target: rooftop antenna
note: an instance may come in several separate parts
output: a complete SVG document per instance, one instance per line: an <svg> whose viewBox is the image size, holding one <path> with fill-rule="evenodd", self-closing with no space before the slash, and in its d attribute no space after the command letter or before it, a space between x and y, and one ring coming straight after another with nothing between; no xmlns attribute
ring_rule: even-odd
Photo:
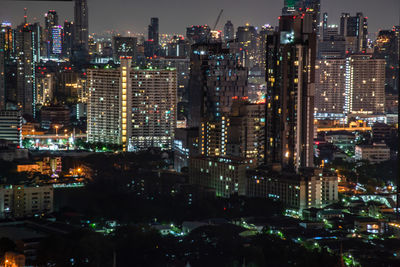
<svg viewBox="0 0 400 267"><path fill-rule="evenodd" d="M24 23L27 24L27 8L24 8Z"/></svg>

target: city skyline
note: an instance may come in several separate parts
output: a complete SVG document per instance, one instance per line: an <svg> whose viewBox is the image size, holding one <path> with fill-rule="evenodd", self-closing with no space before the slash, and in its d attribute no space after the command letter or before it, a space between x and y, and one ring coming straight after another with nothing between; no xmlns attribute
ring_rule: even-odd
<svg viewBox="0 0 400 267"><path fill-rule="evenodd" d="M252 0L229 7L229 0L224 0L213 3L207 1L202 6L196 6L196 13L193 9L194 1L186 1L182 4L177 0L167 2L159 1L157 5L145 3L139 7L130 2L126 3L119 0L108 3L104 0L97 0L95 4L89 0L89 32L101 34L113 30L125 35L129 31L133 33L146 33L150 17L160 17L160 32L169 34L176 33L184 34L186 26L202 24L213 25L221 8L225 10L216 29L223 30L224 21L231 20L236 28L247 23L258 27L265 24L277 25L278 17L281 13L281 7L284 1L270 1ZM386 5L373 1L352 0L352 1L339 0L334 2L322 1L321 6L321 13L328 12L329 16L329 24L339 24L339 17L342 12L352 13L363 12L368 18L370 34L374 34L380 29L388 29L399 23L399 13L400 3L395 0L385 0ZM0 22L10 22L14 26L18 25L23 22L24 8L28 8L28 21L44 23L44 15L48 10L55 9L59 15L60 21L73 20L73 2L29 1L3 1L4 8L0 12ZM106 14L111 10L115 10L111 14ZM109 20L103 18L109 15Z"/></svg>

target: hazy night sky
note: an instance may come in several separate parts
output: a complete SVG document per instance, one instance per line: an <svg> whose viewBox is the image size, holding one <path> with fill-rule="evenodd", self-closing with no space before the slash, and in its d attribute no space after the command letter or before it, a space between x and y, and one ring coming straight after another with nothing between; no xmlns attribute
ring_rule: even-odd
<svg viewBox="0 0 400 267"><path fill-rule="evenodd" d="M260 26L266 24L276 25L283 5L283 0L248 0L242 1L232 0L112 0L88 0L89 10L89 24L90 32L102 33L107 30L117 30L122 33L129 31L146 33L150 17L160 17L160 33L179 33L184 34L186 26L202 24L214 25L216 19L220 9L225 9L217 28L222 30L225 22L230 19L235 27L249 23L255 26ZM400 0L321 0L322 10L321 14L326 11L329 13L329 24L338 24L339 17L342 11L354 14L359 11L369 18L369 32L374 33L379 29L388 29L399 22ZM44 26L43 14L50 9L55 9L59 15L60 23L65 19L73 21L73 2L25 1L0 0L0 21L9 21L15 26L23 21L23 8L28 7L28 19L30 23L35 18Z"/></svg>

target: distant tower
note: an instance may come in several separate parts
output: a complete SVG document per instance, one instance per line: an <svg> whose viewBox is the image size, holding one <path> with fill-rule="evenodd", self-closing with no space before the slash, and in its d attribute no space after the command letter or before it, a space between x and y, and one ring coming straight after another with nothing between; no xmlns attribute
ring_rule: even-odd
<svg viewBox="0 0 400 267"><path fill-rule="evenodd" d="M45 22L44 35L45 41L44 39L45 44L43 46L44 50L43 51L43 55L41 56L47 57L49 58L52 53L53 36L52 31L53 27L57 25L58 25L58 16L56 11L54 10L49 10L45 15Z"/></svg>
<svg viewBox="0 0 400 267"><path fill-rule="evenodd" d="M72 55L72 50L74 42L74 35L75 37L74 30L74 23L72 22L65 21L64 24L64 32L62 44L62 52L64 57L70 58Z"/></svg>
<svg viewBox="0 0 400 267"><path fill-rule="evenodd" d="M154 17L155 18L151 18L151 22L149 26L148 27L148 39L145 43L145 53L146 57L152 57L153 55L157 55L159 50L159 19Z"/></svg>
<svg viewBox="0 0 400 267"><path fill-rule="evenodd" d="M151 22L149 26L148 27L148 38L149 40L153 40L155 45L159 45L159 19L154 17L152 19L151 17Z"/></svg>
<svg viewBox="0 0 400 267"><path fill-rule="evenodd" d="M75 24L75 45L76 49L86 52L88 51L88 9L87 0L75 0L74 12Z"/></svg>
<svg viewBox="0 0 400 267"><path fill-rule="evenodd" d="M17 27L15 36L16 52L17 76L16 99L18 106L22 109L23 113L35 116L36 112L35 106L36 102L36 82L35 67L38 62L40 62L40 44L41 28L39 23L31 24L23 24Z"/></svg>
<svg viewBox="0 0 400 267"><path fill-rule="evenodd" d="M227 42L234 39L234 26L230 20L228 20L225 25L224 28L224 41Z"/></svg>

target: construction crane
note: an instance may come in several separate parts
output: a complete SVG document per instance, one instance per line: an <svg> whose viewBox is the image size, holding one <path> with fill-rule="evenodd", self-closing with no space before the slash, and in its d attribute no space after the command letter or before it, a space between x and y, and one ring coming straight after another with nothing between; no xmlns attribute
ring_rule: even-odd
<svg viewBox="0 0 400 267"><path fill-rule="evenodd" d="M212 30L215 31L216 28L218 24L220 19L223 12L223 10L222 8L218 16L216 21Z"/></svg>

